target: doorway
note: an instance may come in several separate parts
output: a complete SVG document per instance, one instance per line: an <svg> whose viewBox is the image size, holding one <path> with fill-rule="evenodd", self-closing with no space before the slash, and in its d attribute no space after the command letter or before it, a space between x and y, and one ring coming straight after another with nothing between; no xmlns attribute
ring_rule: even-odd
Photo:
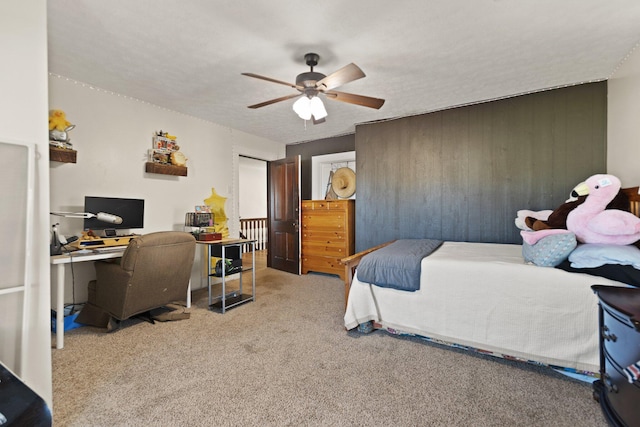
<svg viewBox="0 0 640 427"><path fill-rule="evenodd" d="M267 161L247 156L240 155L238 159L239 176L238 180L239 190L239 201L240 237L256 240L256 254L257 258L266 260L267 244L268 235L267 226Z"/></svg>

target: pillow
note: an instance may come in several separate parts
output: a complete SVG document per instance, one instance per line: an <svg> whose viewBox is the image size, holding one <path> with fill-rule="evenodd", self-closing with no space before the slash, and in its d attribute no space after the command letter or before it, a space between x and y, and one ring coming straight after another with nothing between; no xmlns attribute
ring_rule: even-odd
<svg viewBox="0 0 640 427"><path fill-rule="evenodd" d="M542 229L544 230L532 231L520 231L520 234L523 239L523 241L531 245L533 245L543 238L555 234L568 234L573 233L565 229Z"/></svg>
<svg viewBox="0 0 640 427"><path fill-rule="evenodd" d="M546 267L555 267L565 260L577 246L577 241L574 233L568 233L547 235L532 245L523 240L522 253L526 262L530 262L536 265Z"/></svg>
<svg viewBox="0 0 640 427"><path fill-rule="evenodd" d="M589 243L579 245L569 256L569 260L572 268L593 268L608 264L630 265L637 269L640 269L640 249L633 245L619 245Z"/></svg>

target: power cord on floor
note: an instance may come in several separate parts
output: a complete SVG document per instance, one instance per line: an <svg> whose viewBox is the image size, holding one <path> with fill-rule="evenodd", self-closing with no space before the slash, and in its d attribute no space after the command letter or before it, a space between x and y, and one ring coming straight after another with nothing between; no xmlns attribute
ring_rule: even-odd
<svg viewBox="0 0 640 427"><path fill-rule="evenodd" d="M67 253L70 259L69 265L71 270L72 284L72 304L64 304L65 312L67 307L71 306L71 310L69 314L74 314L76 306L75 285L75 275L73 257L73 251L69 248L68 243L72 243L67 241L67 244L61 246L62 252L63 254ZM65 282L61 284L58 284L58 286L65 286ZM72 240L73 241L76 239Z"/></svg>

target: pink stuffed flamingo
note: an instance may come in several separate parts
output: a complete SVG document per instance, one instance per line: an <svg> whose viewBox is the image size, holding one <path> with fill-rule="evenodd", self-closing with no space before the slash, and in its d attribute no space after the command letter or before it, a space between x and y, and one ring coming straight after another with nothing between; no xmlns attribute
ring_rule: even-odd
<svg viewBox="0 0 640 427"><path fill-rule="evenodd" d="M615 209L605 210L607 204L611 202L620 189L621 183L619 179L612 175L597 174L590 177L585 182L589 189L588 195L584 203L570 212L567 218L567 229L574 232L578 241L584 243L595 243L621 245L628 245L640 240L640 219L631 213Z"/></svg>

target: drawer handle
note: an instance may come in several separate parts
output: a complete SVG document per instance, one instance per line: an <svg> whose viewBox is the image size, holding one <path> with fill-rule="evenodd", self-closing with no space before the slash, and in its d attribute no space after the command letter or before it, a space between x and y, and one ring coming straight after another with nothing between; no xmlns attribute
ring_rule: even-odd
<svg viewBox="0 0 640 427"><path fill-rule="evenodd" d="M614 384L612 382L609 375L605 373L604 376L604 380L605 386L606 386L609 393L618 393L618 387Z"/></svg>
<svg viewBox="0 0 640 427"><path fill-rule="evenodd" d="M604 340L615 342L617 341L617 337L616 335L612 333L610 334L608 333L609 329L606 325L602 327L602 336Z"/></svg>

